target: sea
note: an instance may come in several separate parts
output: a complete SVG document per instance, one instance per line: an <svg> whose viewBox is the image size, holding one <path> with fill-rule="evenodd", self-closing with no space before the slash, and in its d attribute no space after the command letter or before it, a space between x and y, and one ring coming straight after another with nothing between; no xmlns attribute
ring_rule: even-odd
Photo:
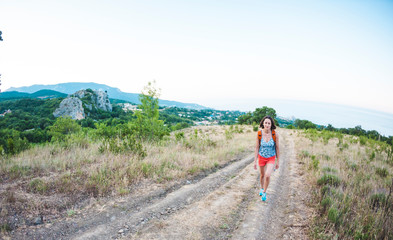
<svg viewBox="0 0 393 240"><path fill-rule="evenodd" d="M375 130L380 134L386 136L393 136L393 114L389 113L356 107L334 104L317 102L313 102L294 100L252 99L254 100L238 100L231 103L228 102L216 105L216 109L225 109L224 105L231 106L229 110L253 111L264 106L275 108L277 116L289 119L297 119L308 120L316 124L326 126L329 124L336 128L353 128L360 125L363 130Z"/></svg>

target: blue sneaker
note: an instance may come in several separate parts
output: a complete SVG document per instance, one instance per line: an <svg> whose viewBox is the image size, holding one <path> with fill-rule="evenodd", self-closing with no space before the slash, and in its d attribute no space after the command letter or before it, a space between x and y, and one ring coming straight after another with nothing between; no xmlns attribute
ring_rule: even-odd
<svg viewBox="0 0 393 240"><path fill-rule="evenodd" d="M259 194L261 197L264 190L263 188L262 188L259 193Z"/></svg>
<svg viewBox="0 0 393 240"><path fill-rule="evenodd" d="M266 192L262 192L262 198L261 199L262 201L266 201L267 197Z"/></svg>

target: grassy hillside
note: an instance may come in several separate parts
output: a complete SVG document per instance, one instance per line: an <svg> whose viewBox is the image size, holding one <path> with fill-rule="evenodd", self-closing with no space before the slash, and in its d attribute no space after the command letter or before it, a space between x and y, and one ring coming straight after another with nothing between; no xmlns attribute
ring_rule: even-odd
<svg viewBox="0 0 393 240"><path fill-rule="evenodd" d="M318 131L311 129L304 131L298 131L299 138L296 144L299 161L304 162L304 170L311 182L310 188L314 196L312 202L318 213L313 220L311 237L317 239L393 239L393 168L392 145L364 137L359 137L326 131Z"/></svg>
<svg viewBox="0 0 393 240"><path fill-rule="evenodd" d="M252 146L254 142L254 133L250 127L228 126L213 126L209 127L194 127L175 132L159 141L154 142L148 141L139 142L130 137L109 139L100 137L103 133L100 128L95 131L81 132L69 135L64 141L35 146L27 150L8 158L0 157L0 195L4 203L2 207L6 213L0 216L0 225L3 230L15 228L19 223L15 222L14 218L30 221L32 216L43 215L48 219L61 215L67 214L67 210L73 209L75 204L90 197L116 196L128 194L136 184L144 180L160 183L191 177L225 164L232 160L237 155L252 151Z"/></svg>

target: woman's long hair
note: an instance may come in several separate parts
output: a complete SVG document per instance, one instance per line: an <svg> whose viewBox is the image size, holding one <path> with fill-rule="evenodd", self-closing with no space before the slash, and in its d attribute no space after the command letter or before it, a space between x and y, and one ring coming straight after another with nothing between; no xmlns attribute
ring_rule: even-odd
<svg viewBox="0 0 393 240"><path fill-rule="evenodd" d="M271 126L271 130L277 129L276 128L273 118L270 116L265 116L261 121L259 126L263 129L264 128L263 124L265 120L265 119L269 119L270 120L272 125Z"/></svg>

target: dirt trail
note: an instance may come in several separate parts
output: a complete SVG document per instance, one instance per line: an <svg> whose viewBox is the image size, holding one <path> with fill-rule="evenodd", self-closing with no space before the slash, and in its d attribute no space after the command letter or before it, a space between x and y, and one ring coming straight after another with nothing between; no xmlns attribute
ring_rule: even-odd
<svg viewBox="0 0 393 240"><path fill-rule="evenodd" d="M280 168L273 173L268 191L268 198L267 202L262 202L258 194L259 184L259 172L253 169L253 154L232 163L222 169L199 180L190 181L166 191L158 189L138 197L130 196L121 201L109 202L103 206L96 206L72 218L52 224L14 233L11 239L158 239L307 239L305 232L311 213L306 206L308 196L304 194L305 190L304 180L300 173L300 165L297 163L293 137L288 130L280 129L281 143L281 151Z"/></svg>
<svg viewBox="0 0 393 240"><path fill-rule="evenodd" d="M305 184L305 180L302 175L300 163L296 159L296 154L294 144L294 138L290 135L288 131L281 131L281 144L280 169L273 174L269 187L267 191L268 199L265 203L259 201L259 199L250 201L248 208L233 235L233 239L307 239L306 232L312 211L306 206L309 199L308 191Z"/></svg>
<svg viewBox="0 0 393 240"><path fill-rule="evenodd" d="M259 185L259 172L253 169L253 163L251 163L226 183L200 200L189 205L184 209L175 213L165 220L155 220L139 232L125 237L127 239L306 239L305 230L310 214L305 204L307 197L297 190L303 191L301 185L304 180L299 173L299 165L297 165L293 137L286 131L282 131L280 169L274 172L267 192L268 200L263 203L258 195Z"/></svg>

